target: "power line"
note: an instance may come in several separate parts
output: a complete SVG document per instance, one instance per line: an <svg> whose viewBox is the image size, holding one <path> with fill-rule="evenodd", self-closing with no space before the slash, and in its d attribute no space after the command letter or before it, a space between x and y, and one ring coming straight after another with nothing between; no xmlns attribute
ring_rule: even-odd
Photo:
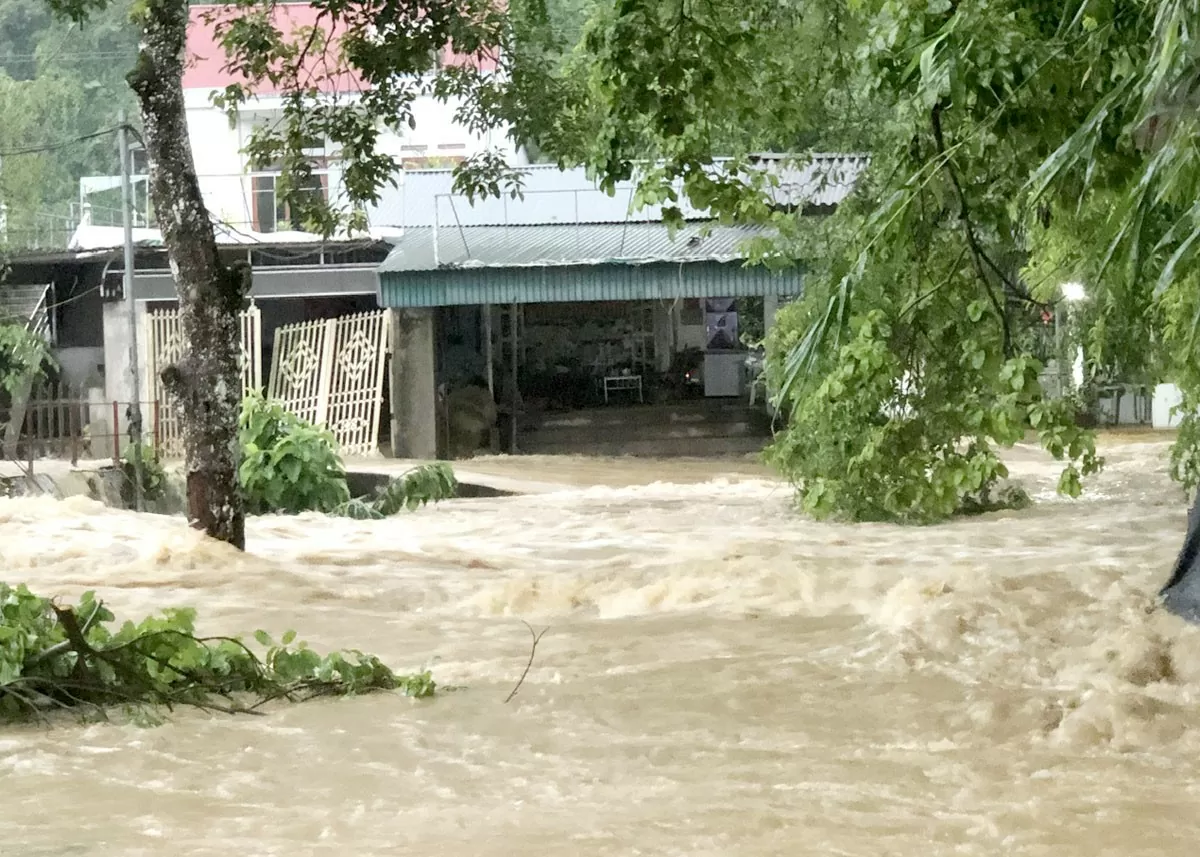
<svg viewBox="0 0 1200 857"><path fill-rule="evenodd" d="M46 312L53 311L59 308L73 303L89 295L102 289L104 284L102 282L88 288L81 292L73 293L62 299L45 305Z"/></svg>
<svg viewBox="0 0 1200 857"><path fill-rule="evenodd" d="M35 54L0 54L0 65L42 63L49 63L64 60L84 60L135 59L137 54L137 47L131 49L78 52L58 52L43 56Z"/></svg>
<svg viewBox="0 0 1200 857"><path fill-rule="evenodd" d="M41 145L20 148L9 150L0 150L0 157L11 157L36 154L60 150L84 142L117 133L120 129L120 125L112 128L102 129L93 133Z"/></svg>

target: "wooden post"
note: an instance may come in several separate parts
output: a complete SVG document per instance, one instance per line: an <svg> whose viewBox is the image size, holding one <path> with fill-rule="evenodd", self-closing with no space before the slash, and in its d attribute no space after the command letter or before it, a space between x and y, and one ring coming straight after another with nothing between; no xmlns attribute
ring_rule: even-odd
<svg viewBox="0 0 1200 857"><path fill-rule="evenodd" d="M517 316L518 304L514 302L510 308L510 341L511 363L511 381L510 404L511 409L510 430L510 454L517 454L518 393L518 331Z"/></svg>

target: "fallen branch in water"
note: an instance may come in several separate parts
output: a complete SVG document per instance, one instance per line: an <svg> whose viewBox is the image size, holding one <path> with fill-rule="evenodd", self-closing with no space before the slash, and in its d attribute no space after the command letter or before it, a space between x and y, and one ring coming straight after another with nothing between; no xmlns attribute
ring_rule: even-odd
<svg viewBox="0 0 1200 857"><path fill-rule="evenodd" d="M261 714L261 706L278 698L293 702L395 689L411 697L429 697L437 688L429 672L399 676L375 657L356 651L318 655L288 631L278 644L262 630L254 638L267 651L260 657L238 638L195 636L193 610L165 610L162 615L113 628L114 615L88 591L76 607L64 607L30 592L24 585L14 588L0 582L0 723L46 718L48 712L58 710L89 711L105 719L110 708L126 705L140 720L156 721L155 709L183 705L230 714Z"/></svg>
<svg viewBox="0 0 1200 857"><path fill-rule="evenodd" d="M516 695L523 683L534 661L537 647L541 639L549 629L549 626L540 632L535 632L532 626L526 620L521 620L531 633L532 641L531 649L527 663L521 676L509 695L505 699L503 704L507 704Z"/></svg>

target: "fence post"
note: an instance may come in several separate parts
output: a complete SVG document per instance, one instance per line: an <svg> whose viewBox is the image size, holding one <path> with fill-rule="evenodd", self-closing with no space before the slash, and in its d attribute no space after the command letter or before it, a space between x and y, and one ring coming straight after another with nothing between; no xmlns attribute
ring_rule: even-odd
<svg viewBox="0 0 1200 857"><path fill-rule="evenodd" d="M82 390L78 391L79 402L72 398L67 399L65 411L66 421L66 429L71 456L72 467L78 466L82 436L82 422L79 407L82 397ZM68 397L75 392L68 389Z"/></svg>

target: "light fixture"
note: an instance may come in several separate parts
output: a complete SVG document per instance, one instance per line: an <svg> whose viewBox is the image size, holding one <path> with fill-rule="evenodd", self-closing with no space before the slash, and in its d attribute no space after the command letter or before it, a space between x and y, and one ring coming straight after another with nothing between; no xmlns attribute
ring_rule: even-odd
<svg viewBox="0 0 1200 857"><path fill-rule="evenodd" d="M1083 284L1073 281L1062 284L1061 288L1063 299L1068 302L1077 302L1086 299L1086 293Z"/></svg>

